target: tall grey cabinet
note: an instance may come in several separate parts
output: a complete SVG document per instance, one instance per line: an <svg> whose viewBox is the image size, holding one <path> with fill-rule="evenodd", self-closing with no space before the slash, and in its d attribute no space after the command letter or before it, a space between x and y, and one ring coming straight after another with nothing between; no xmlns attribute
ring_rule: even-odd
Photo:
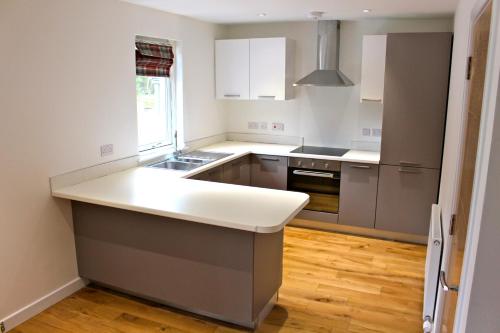
<svg viewBox="0 0 500 333"><path fill-rule="evenodd" d="M386 61L384 91L383 127L375 228L384 230L424 235L428 233L431 205L437 201L445 126L452 39L452 33L396 33L387 35Z"/></svg>

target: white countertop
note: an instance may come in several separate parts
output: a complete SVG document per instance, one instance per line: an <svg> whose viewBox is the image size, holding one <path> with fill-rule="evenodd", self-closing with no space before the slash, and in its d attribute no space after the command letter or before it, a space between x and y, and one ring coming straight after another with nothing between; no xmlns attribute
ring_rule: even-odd
<svg viewBox="0 0 500 333"><path fill-rule="evenodd" d="M112 207L201 223L261 233L271 233L281 230L309 201L308 194L195 180L186 178L251 153L324 159L379 164L379 153L375 152L351 150L341 157L289 153L298 146L227 141L198 149L204 151L232 153L232 155L188 172L145 167L138 167L80 183L75 185L53 190L52 195L56 197Z"/></svg>
<svg viewBox="0 0 500 333"><path fill-rule="evenodd" d="M379 164L380 158L380 152L357 150L350 150L342 156L330 156L310 154L294 153L289 152L299 147L298 146L274 144L230 141L226 141L202 148L198 150L204 151L221 152L236 153L244 155L249 153L260 154L265 154L292 157L313 158L327 160L336 160L341 161L374 164Z"/></svg>
<svg viewBox="0 0 500 333"><path fill-rule="evenodd" d="M309 201L308 195L301 193L275 190L179 178L177 174L164 169L139 167L53 191L53 196L73 200L162 216L230 228L262 233L271 233L281 230Z"/></svg>

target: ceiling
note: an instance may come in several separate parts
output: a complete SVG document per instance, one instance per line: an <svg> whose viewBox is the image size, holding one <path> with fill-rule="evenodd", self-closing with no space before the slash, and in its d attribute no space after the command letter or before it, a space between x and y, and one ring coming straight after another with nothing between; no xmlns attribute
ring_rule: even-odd
<svg viewBox="0 0 500 333"><path fill-rule="evenodd" d="M308 13L312 11L324 11L326 19L354 19L370 17L426 17L451 16L454 12L458 0L123 0L128 2L191 17L206 21L217 23L269 22L278 21L298 21L310 19ZM363 9L371 9L371 13L364 13ZM266 12L265 16L258 15Z"/></svg>

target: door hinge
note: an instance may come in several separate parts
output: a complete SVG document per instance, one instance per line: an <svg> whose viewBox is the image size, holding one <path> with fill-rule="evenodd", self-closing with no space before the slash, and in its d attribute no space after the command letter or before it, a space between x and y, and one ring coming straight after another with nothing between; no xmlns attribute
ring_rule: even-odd
<svg viewBox="0 0 500 333"><path fill-rule="evenodd" d="M2 333L6 332L6 330L4 322L0 322L0 332Z"/></svg>
<svg viewBox="0 0 500 333"><path fill-rule="evenodd" d="M455 231L456 214L452 214L449 227L449 235L454 235Z"/></svg>
<svg viewBox="0 0 500 333"><path fill-rule="evenodd" d="M466 76L467 80L470 80L471 76L472 64L472 58L470 55L467 60L467 72Z"/></svg>

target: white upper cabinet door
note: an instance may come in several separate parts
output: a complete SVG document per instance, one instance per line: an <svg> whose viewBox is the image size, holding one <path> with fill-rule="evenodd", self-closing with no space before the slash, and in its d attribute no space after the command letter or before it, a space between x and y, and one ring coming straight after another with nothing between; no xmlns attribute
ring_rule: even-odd
<svg viewBox="0 0 500 333"><path fill-rule="evenodd" d="M379 102L383 102L385 66L386 54L387 35L363 35L362 56L362 64L361 91L360 98L361 102L372 101Z"/></svg>
<svg viewBox="0 0 500 333"><path fill-rule="evenodd" d="M250 39L250 99L269 100L283 100L293 98L293 70L294 66L293 61L293 41L285 38L257 38L255 39Z"/></svg>
<svg viewBox="0 0 500 333"><path fill-rule="evenodd" d="M249 63L250 43L249 39L236 39L232 40L215 40L216 78L216 98L221 99L249 99Z"/></svg>

